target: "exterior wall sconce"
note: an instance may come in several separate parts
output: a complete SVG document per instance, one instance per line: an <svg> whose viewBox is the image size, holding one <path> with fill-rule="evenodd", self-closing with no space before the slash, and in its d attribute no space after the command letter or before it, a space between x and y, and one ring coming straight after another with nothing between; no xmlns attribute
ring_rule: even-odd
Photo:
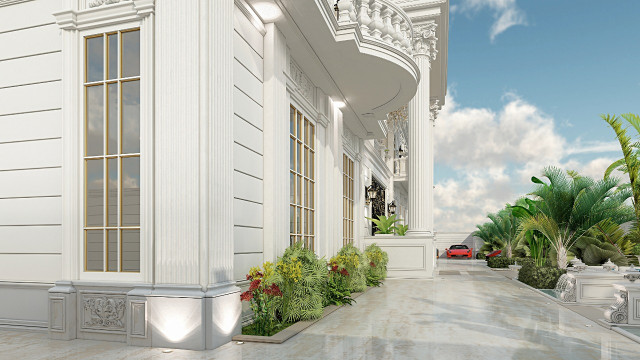
<svg viewBox="0 0 640 360"><path fill-rule="evenodd" d="M398 153L399 157L403 157L406 156L406 152L401 146L398 151Z"/></svg>
<svg viewBox="0 0 640 360"><path fill-rule="evenodd" d="M395 205L395 201L393 201L388 205L388 209L390 214L391 215L395 214L397 206Z"/></svg>
<svg viewBox="0 0 640 360"><path fill-rule="evenodd" d="M372 199L375 199L377 195L377 190L373 188L373 185L369 185L371 186L365 187L365 205L370 205Z"/></svg>

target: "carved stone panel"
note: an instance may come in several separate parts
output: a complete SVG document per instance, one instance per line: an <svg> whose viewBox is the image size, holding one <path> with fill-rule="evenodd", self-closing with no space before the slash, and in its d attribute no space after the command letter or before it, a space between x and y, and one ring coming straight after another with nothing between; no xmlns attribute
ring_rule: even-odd
<svg viewBox="0 0 640 360"><path fill-rule="evenodd" d="M83 294L82 299L82 311L81 328L86 329L116 331L121 332L126 332L126 321L125 317L126 307L126 295L116 295L95 293L97 294Z"/></svg>
<svg viewBox="0 0 640 360"><path fill-rule="evenodd" d="M317 106L314 100L315 96L315 86L298 65L292 60L290 62L290 75L296 84L298 90L306 100L314 106Z"/></svg>

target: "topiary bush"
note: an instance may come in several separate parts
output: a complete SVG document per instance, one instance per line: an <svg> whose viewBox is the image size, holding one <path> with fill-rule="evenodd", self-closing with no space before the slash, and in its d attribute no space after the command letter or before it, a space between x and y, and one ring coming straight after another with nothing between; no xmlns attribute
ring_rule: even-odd
<svg viewBox="0 0 640 360"><path fill-rule="evenodd" d="M288 248L278 260L276 270L281 277L280 288L283 295L277 309L282 322L293 322L301 320L307 320L321 318L323 311L323 293L328 273L325 260L318 257L313 251L303 248L301 243L296 243Z"/></svg>
<svg viewBox="0 0 640 360"><path fill-rule="evenodd" d="M528 285L538 289L554 289L561 275L567 272L566 270L555 267L539 267L532 263L525 263L519 271L518 280Z"/></svg>
<svg viewBox="0 0 640 360"><path fill-rule="evenodd" d="M480 253L480 252L476 254L476 259L483 260L487 259L486 258L486 254L482 253Z"/></svg>
<svg viewBox="0 0 640 360"><path fill-rule="evenodd" d="M340 263L344 264L350 275L349 278L349 289L353 292L361 292L365 291L367 286L366 281L366 272L368 264L366 258L356 247L351 244L347 244L339 251L336 257Z"/></svg>
<svg viewBox="0 0 640 360"><path fill-rule="evenodd" d="M370 244L365 250L365 256L368 262L365 273L367 286L380 286L382 280L386 279L387 272L388 254L375 244Z"/></svg>
<svg viewBox="0 0 640 360"><path fill-rule="evenodd" d="M492 257L487 259L487 265L491 268L508 268L509 265L514 265L517 261L518 265L523 265L526 263L532 263L535 261L531 258L520 258L512 257L514 258L500 257Z"/></svg>

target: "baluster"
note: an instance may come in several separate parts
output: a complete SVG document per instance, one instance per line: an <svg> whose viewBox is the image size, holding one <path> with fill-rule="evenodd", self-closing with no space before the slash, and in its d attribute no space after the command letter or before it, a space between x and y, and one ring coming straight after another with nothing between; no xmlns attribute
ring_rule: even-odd
<svg viewBox="0 0 640 360"><path fill-rule="evenodd" d="M377 0L374 0L371 5L372 13L371 18L373 19L369 25L371 35L376 38L380 39L382 34L382 30L384 26L382 19L380 15L381 5Z"/></svg>
<svg viewBox="0 0 640 360"><path fill-rule="evenodd" d="M393 16L392 20L393 28L393 43L396 48L401 49L401 45L400 43L402 39L402 34L400 26L401 18L402 17L398 14L396 12Z"/></svg>
<svg viewBox="0 0 640 360"><path fill-rule="evenodd" d="M355 0L349 0L350 4L349 15L351 22L356 22L356 17L357 13L356 12Z"/></svg>
<svg viewBox="0 0 640 360"><path fill-rule="evenodd" d="M393 12L389 7L385 7L385 8L382 12L382 14L384 26L382 30L382 35L383 33L382 39L386 42L390 44L392 43L393 39L393 26L391 20L391 19Z"/></svg>
<svg viewBox="0 0 640 360"><path fill-rule="evenodd" d="M411 55L412 51L411 44L412 40L411 37L410 24L406 21L401 22L401 27L403 35L402 45L404 50Z"/></svg>
<svg viewBox="0 0 640 360"><path fill-rule="evenodd" d="M361 31L364 35L369 35L369 24L371 23L371 19L369 16L369 0L358 0L357 5L358 3L358 9L357 22L359 23Z"/></svg>
<svg viewBox="0 0 640 360"><path fill-rule="evenodd" d="M338 18L338 22L340 25L347 24L351 22L350 15L350 11L353 5L353 0L343 0L339 2L338 3L338 9L339 13Z"/></svg>

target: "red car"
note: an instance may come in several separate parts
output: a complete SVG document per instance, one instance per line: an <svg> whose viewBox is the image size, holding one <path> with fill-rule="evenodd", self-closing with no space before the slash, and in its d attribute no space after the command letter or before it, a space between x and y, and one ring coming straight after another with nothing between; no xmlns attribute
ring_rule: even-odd
<svg viewBox="0 0 640 360"><path fill-rule="evenodd" d="M450 248L446 249L446 252L447 258L450 258L458 256L470 258L472 258L472 249L468 248L468 245L464 245L460 244L462 245L452 245Z"/></svg>

